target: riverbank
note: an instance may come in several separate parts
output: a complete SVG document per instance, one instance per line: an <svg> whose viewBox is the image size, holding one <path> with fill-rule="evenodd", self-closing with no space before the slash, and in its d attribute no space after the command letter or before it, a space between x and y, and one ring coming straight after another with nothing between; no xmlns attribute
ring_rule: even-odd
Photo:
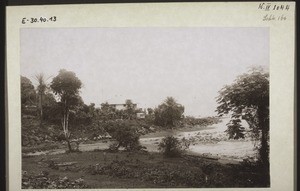
<svg viewBox="0 0 300 191"><path fill-rule="evenodd" d="M170 135L176 135L185 132L190 132L206 130L213 129L216 127L212 126L204 126L197 125L193 126L188 126L174 129L170 129L160 130L142 135L141 138L149 138L164 137Z"/></svg>
<svg viewBox="0 0 300 191"><path fill-rule="evenodd" d="M204 127L202 126L187 127L179 129L168 129L155 132L144 135L140 137L140 141L141 145L145 147L148 152L158 152L158 145L161 140L164 136L171 135L175 136L179 139L184 139L189 141L190 145L186 152L187 154L192 155L213 158L217 159L221 161L232 161L232 163L240 162L246 159L251 159L255 160L256 156L255 143L251 141L250 135L246 133L246 138L243 140L229 140L227 134L224 132L226 128L226 124L229 120L225 118L219 123L209 126ZM65 153L67 149L66 145L58 144L47 144L44 149L43 147L34 149L34 148L23 149L23 151L28 151L22 153L26 156L49 155L60 154ZM90 143L83 143L79 145L79 150L84 152L96 150L103 150L108 149L110 144L115 142L109 139L105 139L107 140L90 141Z"/></svg>

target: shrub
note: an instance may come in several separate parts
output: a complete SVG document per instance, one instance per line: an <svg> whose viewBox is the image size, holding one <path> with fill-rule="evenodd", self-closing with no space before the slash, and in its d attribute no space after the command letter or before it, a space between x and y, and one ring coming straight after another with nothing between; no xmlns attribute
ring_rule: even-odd
<svg viewBox="0 0 300 191"><path fill-rule="evenodd" d="M182 120L184 111L184 106L180 104L179 105L173 97L167 97L167 99L160 105L154 110L154 120L155 124L160 126L167 127L173 127L177 125L178 123L178 121Z"/></svg>
<svg viewBox="0 0 300 191"><path fill-rule="evenodd" d="M112 142L109 146L109 151L114 151L118 150L118 146L119 144L115 142L113 144Z"/></svg>
<svg viewBox="0 0 300 191"><path fill-rule="evenodd" d="M221 121L220 118L216 117L209 117L201 118L197 118L190 116L186 116L183 120L183 124L190 126L197 126L195 125L203 126L207 126L219 123Z"/></svg>
<svg viewBox="0 0 300 191"><path fill-rule="evenodd" d="M22 189L79 189L90 188L90 186L86 184L84 179L80 178L75 180L72 180L66 177L62 178L58 177L48 176L47 172L42 172L41 174L35 175L31 175L23 174L22 179Z"/></svg>
<svg viewBox="0 0 300 191"><path fill-rule="evenodd" d="M163 138L161 142L159 143L158 148L166 157L177 157L181 155L183 153L184 149L182 147L181 143L176 137L172 136L168 136L164 138Z"/></svg>
<svg viewBox="0 0 300 191"><path fill-rule="evenodd" d="M118 142L118 145L116 147L117 150L119 147L123 147L127 150L137 150L141 149L141 147L139 141L140 134L138 132L138 128L128 121L111 121L107 123L106 123L104 128L112 137L114 139Z"/></svg>

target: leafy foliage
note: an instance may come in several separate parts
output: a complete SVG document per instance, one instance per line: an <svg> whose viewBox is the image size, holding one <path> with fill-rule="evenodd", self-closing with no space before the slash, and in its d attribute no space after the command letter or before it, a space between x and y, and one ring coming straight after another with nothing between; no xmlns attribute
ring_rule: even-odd
<svg viewBox="0 0 300 191"><path fill-rule="evenodd" d="M79 89L80 89L82 85L81 81L77 78L75 73L64 69L62 69L56 77L54 77L50 86L52 89L54 93L54 94L59 96L61 102L69 102L66 104L71 105L73 104L71 103L77 103L78 98L77 97L79 93Z"/></svg>
<svg viewBox="0 0 300 191"><path fill-rule="evenodd" d="M233 84L225 86L219 93L217 100L218 104L217 111L221 117L223 114L231 114L231 120L228 126L227 132L230 138L238 139L244 137L243 131L244 131L240 124L242 119L247 121L256 139L260 139L261 144L260 147L260 158L262 162L268 166L269 164L269 95L269 74L265 72L260 68L254 68L248 73L239 76Z"/></svg>
<svg viewBox="0 0 300 191"><path fill-rule="evenodd" d="M128 99L125 101L126 107L124 112L125 112L126 119L132 119L136 118L136 109L132 101L133 100Z"/></svg>
<svg viewBox="0 0 300 191"><path fill-rule="evenodd" d="M45 94L46 88L47 90L47 85L46 83L47 79L46 79L44 74L42 73L38 73L40 74L35 75L35 78L38 83L37 88L37 92L40 96L41 95Z"/></svg>
<svg viewBox="0 0 300 191"><path fill-rule="evenodd" d="M96 110L94 102L89 105L87 105L82 102L81 102L71 111L74 111L70 113L70 120L71 124L82 125L91 125L96 114Z"/></svg>
<svg viewBox="0 0 300 191"><path fill-rule="evenodd" d="M40 73L36 75L35 78L38 83L37 88L37 92L39 99L39 105L40 113L39 111L40 122L40 126L42 126L43 118L43 108L44 102L43 104L44 99L44 95L45 95L47 88L48 90L48 85L46 83L47 79L46 79L44 74L42 73Z"/></svg>
<svg viewBox="0 0 300 191"><path fill-rule="evenodd" d="M155 123L158 125L166 127L167 126L174 126L175 124L175 122L179 121L183 116L184 111L184 107L176 102L176 100L172 97L167 97L167 99L160 105L156 108L154 112L155 114Z"/></svg>
<svg viewBox="0 0 300 191"><path fill-rule="evenodd" d="M81 81L77 78L75 73L64 69L62 69L56 77L54 77L50 86L53 90L54 94L58 96L60 101L59 103L62 113L62 125L65 136L68 143L69 150L71 151L72 149L69 140L70 135L69 128L69 117L70 111L74 112L75 106L83 102L80 96L79 95L79 89L80 89L82 85Z"/></svg>
<svg viewBox="0 0 300 191"><path fill-rule="evenodd" d="M84 179L80 178L75 180L70 180L70 179L66 177L62 178L56 177L58 178L53 178L47 174L49 174L49 172L48 171L44 171L37 175L31 175L23 174L22 177L22 189L61 189L72 188L72 189L76 188L80 189L87 188L91 188L85 183Z"/></svg>
<svg viewBox="0 0 300 191"><path fill-rule="evenodd" d="M154 155L149 155L149 157L142 159L143 154L138 154L140 161L136 158L131 158L115 160L109 160L112 162L106 163L98 163L95 165L89 167L88 172L94 174L106 175L120 179L132 179L141 180L144 182L150 182L165 188L187 188L185 187L201 188L210 187L208 188L241 187L268 187L269 183L265 181L265 174L261 173L256 167L249 168L244 165L238 164L222 164L216 161L206 160L202 158L194 156L187 156L179 158L175 160L169 159L160 160L160 156Z"/></svg>
<svg viewBox="0 0 300 191"><path fill-rule="evenodd" d="M147 108L148 115L152 115L154 112L155 111L151 108Z"/></svg>
<svg viewBox="0 0 300 191"><path fill-rule="evenodd" d="M198 118L190 116L186 116L183 120L184 121L182 121L184 125L193 126L199 125L200 126L206 126L216 124L220 122L220 118L218 117L210 117Z"/></svg>
<svg viewBox="0 0 300 191"><path fill-rule="evenodd" d="M177 157L181 155L183 151L183 150L180 140L173 136L168 136L164 138L163 138L161 142L159 143L158 148L166 157Z"/></svg>
<svg viewBox="0 0 300 191"><path fill-rule="evenodd" d="M158 185L163 185L168 187L181 186L199 187L204 185L204 175L199 168L190 167L186 168L181 166L174 166L170 167L163 164L159 165L153 165L155 164L150 165L138 160L133 166L129 160L123 160L119 161L114 159L110 164L101 166L97 168L91 168L92 174L109 175L113 177L122 178L133 178L143 180L141 181L151 182Z"/></svg>
<svg viewBox="0 0 300 191"><path fill-rule="evenodd" d="M138 131L138 127L133 124L129 121L117 120L118 121L110 121L106 123L104 128L112 137L114 139L118 142L118 145L116 145L115 149L118 149L119 147L123 147L127 150L137 150L141 149L140 142L139 144L139 139L140 135Z"/></svg>
<svg viewBox="0 0 300 191"><path fill-rule="evenodd" d="M21 103L22 105L31 104L35 104L36 102L36 93L34 87L32 83L28 78L21 76Z"/></svg>
<svg viewBox="0 0 300 191"><path fill-rule="evenodd" d="M108 120L116 119L116 112L117 112L115 108L111 106L108 102L104 102L106 103L102 103L101 106L100 114L100 118L105 121Z"/></svg>
<svg viewBox="0 0 300 191"><path fill-rule="evenodd" d="M229 139L234 139L245 138L245 136L244 131L245 133L245 128L241 126L240 122L242 121L239 119L232 119L227 125L228 129L224 132L227 132L229 136Z"/></svg>

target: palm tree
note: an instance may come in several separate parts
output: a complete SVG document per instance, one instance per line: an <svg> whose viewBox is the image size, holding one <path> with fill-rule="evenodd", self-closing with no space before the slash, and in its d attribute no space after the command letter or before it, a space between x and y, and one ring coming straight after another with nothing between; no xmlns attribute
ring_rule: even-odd
<svg viewBox="0 0 300 191"><path fill-rule="evenodd" d="M155 120L157 124L165 127L167 126L171 127L175 126L175 122L179 121L183 116L184 110L184 106L176 102L176 100L172 97L167 97L167 99L160 105L154 110Z"/></svg>
<svg viewBox="0 0 300 191"><path fill-rule="evenodd" d="M40 113L39 111L40 117L40 126L42 126L43 114L43 95L45 95L45 92L47 88L47 86L46 82L50 77L46 79L44 74L42 73L40 73L35 75L35 79L36 79L38 83L37 87L37 91L39 98L39 107Z"/></svg>

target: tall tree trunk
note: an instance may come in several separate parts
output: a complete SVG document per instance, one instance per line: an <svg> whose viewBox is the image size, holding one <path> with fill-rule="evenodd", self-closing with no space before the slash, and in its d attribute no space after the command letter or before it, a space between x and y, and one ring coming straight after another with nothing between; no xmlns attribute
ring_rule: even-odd
<svg viewBox="0 0 300 191"><path fill-rule="evenodd" d="M40 92L39 97L39 102L40 116L40 127L42 127L43 117L43 112L42 105L43 107L42 99L42 95Z"/></svg>
<svg viewBox="0 0 300 191"><path fill-rule="evenodd" d="M72 151L72 148L70 142L70 133L68 129L68 114L64 115L64 131L65 137L68 147L69 151Z"/></svg>
<svg viewBox="0 0 300 191"><path fill-rule="evenodd" d="M41 116L41 122L43 119L43 94L41 94L41 106L40 110Z"/></svg>
<svg viewBox="0 0 300 191"><path fill-rule="evenodd" d="M261 141L260 156L262 162L267 171L268 168L269 169L269 131L269 127L268 112L266 108L260 107L259 106L258 111L259 126L261 129Z"/></svg>
<svg viewBox="0 0 300 191"><path fill-rule="evenodd" d="M72 149L70 142L70 134L68 129L69 119L69 112L66 101L65 100L65 104L64 102L65 106L63 116L63 129L65 137L68 147L68 148L71 153Z"/></svg>
<svg viewBox="0 0 300 191"><path fill-rule="evenodd" d="M73 151L71 146L69 138L67 138L67 141L66 139L68 146L68 148L70 152Z"/></svg>

